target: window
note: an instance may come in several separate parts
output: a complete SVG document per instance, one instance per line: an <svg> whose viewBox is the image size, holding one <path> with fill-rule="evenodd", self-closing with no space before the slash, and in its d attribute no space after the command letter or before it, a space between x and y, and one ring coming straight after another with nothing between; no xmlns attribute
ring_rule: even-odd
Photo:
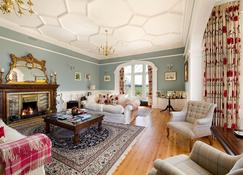
<svg viewBox="0 0 243 175"><path fill-rule="evenodd" d="M129 95L130 96L136 96L140 97L141 100L148 100L148 65L144 64L134 64L132 65L128 65L124 67L125 85L125 93Z"/></svg>

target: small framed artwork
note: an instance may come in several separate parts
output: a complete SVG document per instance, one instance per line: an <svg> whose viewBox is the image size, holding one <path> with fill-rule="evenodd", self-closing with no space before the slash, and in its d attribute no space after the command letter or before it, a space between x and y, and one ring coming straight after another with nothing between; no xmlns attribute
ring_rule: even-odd
<svg viewBox="0 0 243 175"><path fill-rule="evenodd" d="M81 81L81 73L79 72L75 72L75 81Z"/></svg>
<svg viewBox="0 0 243 175"><path fill-rule="evenodd" d="M109 75L105 75L104 77L104 81L108 82L111 81L111 76Z"/></svg>
<svg viewBox="0 0 243 175"><path fill-rule="evenodd" d="M167 80L171 81L176 80L176 72L175 71L171 71L169 72L165 72L165 80Z"/></svg>
<svg viewBox="0 0 243 175"><path fill-rule="evenodd" d="M184 64L184 80L187 81L188 81L188 62L187 60Z"/></svg>
<svg viewBox="0 0 243 175"><path fill-rule="evenodd" d="M85 74L85 80L91 80L91 75L89 74Z"/></svg>

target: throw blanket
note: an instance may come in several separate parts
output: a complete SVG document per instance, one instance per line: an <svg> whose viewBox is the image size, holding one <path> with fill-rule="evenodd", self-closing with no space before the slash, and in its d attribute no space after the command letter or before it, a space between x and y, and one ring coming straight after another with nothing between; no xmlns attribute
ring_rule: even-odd
<svg viewBox="0 0 243 175"><path fill-rule="evenodd" d="M51 149L52 145L51 141L46 135L42 134L34 134L36 135L29 136L19 140L7 143L4 143L0 145L0 163L3 164L4 168L4 174L6 175L10 175L15 173L20 175L24 175L30 171L35 169L47 163L50 163L51 159Z"/></svg>

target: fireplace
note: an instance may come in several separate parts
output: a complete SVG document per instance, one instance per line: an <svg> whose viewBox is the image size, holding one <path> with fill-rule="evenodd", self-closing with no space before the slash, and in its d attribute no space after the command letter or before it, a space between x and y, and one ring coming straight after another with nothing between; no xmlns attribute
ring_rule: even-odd
<svg viewBox="0 0 243 175"><path fill-rule="evenodd" d="M42 115L48 112L56 112L56 92L58 85L46 84L37 84L39 85L33 84L0 84L0 117L7 123L15 122L22 119L29 118Z"/></svg>

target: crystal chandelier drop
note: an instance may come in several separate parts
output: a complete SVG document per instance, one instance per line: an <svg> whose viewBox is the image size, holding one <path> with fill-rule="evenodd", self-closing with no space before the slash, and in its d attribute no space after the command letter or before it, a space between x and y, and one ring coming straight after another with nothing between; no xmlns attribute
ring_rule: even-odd
<svg viewBox="0 0 243 175"><path fill-rule="evenodd" d="M32 9L33 5L32 0L0 0L0 10L1 10L3 14L10 13L13 11L18 15L23 15L23 11L27 11L31 14L33 14L33 10Z"/></svg>
<svg viewBox="0 0 243 175"><path fill-rule="evenodd" d="M115 50L113 47L108 45L108 30L105 30L106 36L106 43L105 44L100 46L99 49L99 53L107 57L108 56L110 56L114 54Z"/></svg>

